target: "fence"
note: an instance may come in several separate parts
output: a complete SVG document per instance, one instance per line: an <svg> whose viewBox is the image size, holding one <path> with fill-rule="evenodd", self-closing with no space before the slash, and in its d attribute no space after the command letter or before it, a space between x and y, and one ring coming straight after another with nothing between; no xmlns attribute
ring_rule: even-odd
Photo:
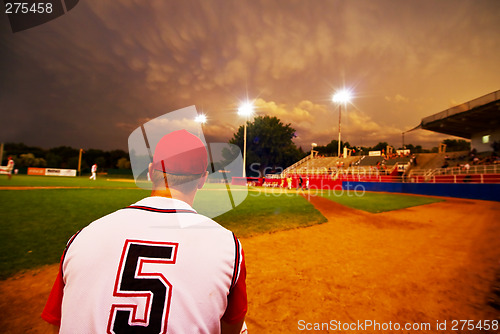
<svg viewBox="0 0 500 334"><path fill-rule="evenodd" d="M406 179L407 182L416 183L422 183L426 182L433 183L461 183L465 182L474 183L500 183L500 165L496 164L491 165L474 165L467 167L458 167L429 169L412 169Z"/></svg>
<svg viewBox="0 0 500 334"><path fill-rule="evenodd" d="M366 191L383 192L389 192L400 193L450 197L474 199L485 200L500 201L500 184L457 183L453 184L439 183L393 183L389 182L385 183L371 182L356 182L344 181L342 184L342 189L346 190L350 190L362 188Z"/></svg>

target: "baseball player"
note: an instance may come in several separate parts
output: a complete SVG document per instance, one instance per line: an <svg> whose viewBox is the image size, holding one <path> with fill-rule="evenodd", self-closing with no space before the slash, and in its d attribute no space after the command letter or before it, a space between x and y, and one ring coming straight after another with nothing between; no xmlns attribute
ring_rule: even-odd
<svg viewBox="0 0 500 334"><path fill-rule="evenodd" d="M60 327L60 333L238 333L247 329L243 326L247 308L245 260L241 245L233 233L210 219L197 213L192 207L196 192L203 186L207 176L207 153L203 141L183 129L164 136L157 145L149 171L153 186L151 196L93 222L72 237L68 243L61 259L60 270L41 317L50 323Z"/></svg>
<svg viewBox="0 0 500 334"><path fill-rule="evenodd" d="M8 159L7 168L8 179L10 180L12 177L12 173L14 169L14 164L15 166L14 160L9 155Z"/></svg>
<svg viewBox="0 0 500 334"><path fill-rule="evenodd" d="M296 190L298 190L300 188L302 191L303 189L303 180L301 176L299 174L298 178L298 182Z"/></svg>
<svg viewBox="0 0 500 334"><path fill-rule="evenodd" d="M91 168L91 173L92 173L89 179L94 180L96 180L96 174L97 168L97 164L94 164Z"/></svg>

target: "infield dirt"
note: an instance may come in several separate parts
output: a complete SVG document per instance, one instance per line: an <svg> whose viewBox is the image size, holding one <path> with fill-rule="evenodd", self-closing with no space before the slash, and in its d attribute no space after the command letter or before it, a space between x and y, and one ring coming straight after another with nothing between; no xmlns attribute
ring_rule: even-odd
<svg viewBox="0 0 500 334"><path fill-rule="evenodd" d="M241 239L246 254L249 307L247 318L249 333L293 333L298 332L335 333L341 330L300 331L299 329L324 323L330 324L363 322L369 320L381 324L430 324L430 330L403 331L418 333L470 333L479 331L461 331L462 322L453 330L453 321L472 320L476 325L479 320L500 319L500 312L489 305L496 273L500 268L500 219L500 203L496 202L454 199L432 204L389 212L372 214L348 208L320 197L310 197L310 201L328 220L326 224ZM0 325L3 333L48 333L48 327L39 317L57 272L57 264L18 275L0 283ZM347 333L393 332L391 330L375 331L371 327L364 330L352 330ZM437 321L442 324L446 320L446 330L436 330Z"/></svg>

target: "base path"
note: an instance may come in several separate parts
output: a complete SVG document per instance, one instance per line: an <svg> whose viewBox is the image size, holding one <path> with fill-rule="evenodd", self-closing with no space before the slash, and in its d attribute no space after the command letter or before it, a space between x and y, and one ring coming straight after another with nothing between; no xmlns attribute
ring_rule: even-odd
<svg viewBox="0 0 500 334"><path fill-rule="evenodd" d="M250 333L296 333L303 329L324 328L316 333L340 333L339 323L377 322L382 328L352 327L348 333L392 332L389 327L410 325L421 327L415 333L436 333L437 322L447 321L446 328L438 333L457 333L463 324L453 327L457 320L491 320L500 318L500 312L487 304L496 272L500 269L500 202L448 199L443 202L377 214L350 209L321 197L311 197L310 202L328 218L328 223L306 228L253 237L242 241L246 256L248 271L248 289L250 304L247 322ZM424 328L428 322L430 330Z"/></svg>
<svg viewBox="0 0 500 334"><path fill-rule="evenodd" d="M463 324L458 320L492 320L500 318L500 312L487 304L495 276L500 268L500 219L500 202L451 199L437 203L389 212L373 214L347 208L321 197L310 197L309 201L329 219L327 223L310 227L262 235L241 240L245 251L248 277L249 312L247 318L249 333L338 333L342 332L353 333L470 333L478 331L461 331ZM3 333L47 333L47 327L39 316L57 272L57 264L22 274L0 282L0 325ZM381 328L365 327L344 331L333 327L343 323L359 323L364 324L371 323ZM420 326L420 330L394 331L388 329L406 325ZM323 325L323 330L299 330ZM436 328L439 321L442 331Z"/></svg>

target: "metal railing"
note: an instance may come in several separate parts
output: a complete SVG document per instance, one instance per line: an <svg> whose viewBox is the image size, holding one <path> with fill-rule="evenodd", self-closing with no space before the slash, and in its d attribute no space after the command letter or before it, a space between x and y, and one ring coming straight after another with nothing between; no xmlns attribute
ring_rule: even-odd
<svg viewBox="0 0 500 334"><path fill-rule="evenodd" d="M312 159L311 155L307 155L306 157L302 159L285 169L281 174L283 176L287 174L296 167L302 164L310 159Z"/></svg>
<svg viewBox="0 0 500 334"><path fill-rule="evenodd" d="M438 168L432 169L412 169L409 174L409 176L422 176L431 177L435 175L456 175L479 174L500 174L500 164L493 164L491 165L471 165L468 167L464 166L458 167Z"/></svg>
<svg viewBox="0 0 500 334"><path fill-rule="evenodd" d="M458 167L430 169L411 169L407 176L404 174L396 176L390 174L397 166L393 168L381 169L372 166L368 167L357 166L344 168L334 168L327 170L326 168L306 169L297 169L288 174L294 177L298 175L324 179L347 181L376 182L420 183L500 183L500 165L474 165L467 169ZM273 176L270 175L266 177L279 178L283 176Z"/></svg>

